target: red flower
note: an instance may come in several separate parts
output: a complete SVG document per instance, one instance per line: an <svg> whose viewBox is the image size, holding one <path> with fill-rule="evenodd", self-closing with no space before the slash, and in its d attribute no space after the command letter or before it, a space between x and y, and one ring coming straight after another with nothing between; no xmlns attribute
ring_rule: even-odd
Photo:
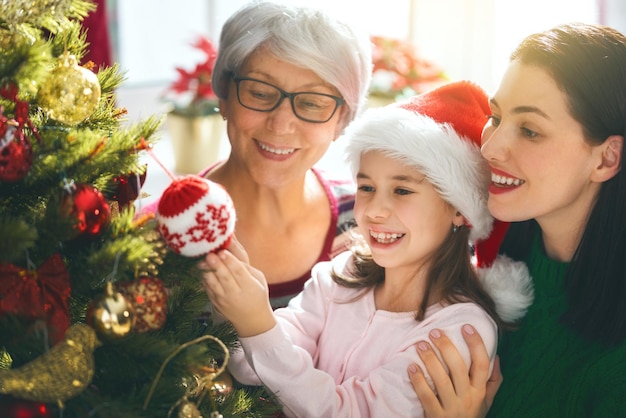
<svg viewBox="0 0 626 418"><path fill-rule="evenodd" d="M186 98L187 103L183 104L179 103L181 98L172 99L175 103L175 110L181 112L195 114L213 110L207 107L207 102L210 102L210 106L214 107L217 100L211 81L213 70L217 56L217 50L211 41L204 36L200 36L190 45L204 53L205 59L199 63L190 71L180 67L174 68L178 74L178 78L170 85L167 92L171 92Z"/></svg>
<svg viewBox="0 0 626 418"><path fill-rule="evenodd" d="M438 84L447 81L447 77L440 67L418 55L412 44L403 40L379 36L372 36L373 50L372 54L373 62L373 78L370 93L389 96L410 95L423 92Z"/></svg>

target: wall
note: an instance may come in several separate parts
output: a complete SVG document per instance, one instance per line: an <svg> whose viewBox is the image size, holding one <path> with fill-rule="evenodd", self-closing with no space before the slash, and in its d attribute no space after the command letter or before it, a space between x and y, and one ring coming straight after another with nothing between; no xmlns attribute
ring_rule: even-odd
<svg viewBox="0 0 626 418"><path fill-rule="evenodd" d="M411 39L422 53L445 68L452 77L472 79L489 90L493 89L507 61L508 54L524 35L564 22L576 20L591 22L605 21L618 27L626 21L626 6L622 0L526 0L522 2L502 0L280 0L296 4L308 4L327 9L340 18L367 29L370 33ZM116 60L127 70L128 86L166 84L175 77L174 66L191 65L197 61L199 54L188 45L199 32L217 41L222 22L248 0L110 0L118 32Z"/></svg>

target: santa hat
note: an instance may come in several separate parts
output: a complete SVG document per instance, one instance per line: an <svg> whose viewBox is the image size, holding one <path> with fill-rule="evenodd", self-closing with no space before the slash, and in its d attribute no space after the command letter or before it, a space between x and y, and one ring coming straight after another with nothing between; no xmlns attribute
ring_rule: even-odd
<svg viewBox="0 0 626 418"><path fill-rule="evenodd" d="M418 169L439 191L443 199L459 210L466 220L470 229L470 241L484 239L489 235L493 219L487 209L488 185L490 181L489 167L480 152L481 133L490 112L487 96L481 88L467 81L450 83L402 102L380 108L370 109L348 128L349 143L345 149L354 175L359 167L361 154L367 151L377 150Z"/></svg>
<svg viewBox="0 0 626 418"><path fill-rule="evenodd" d="M164 191L159 202L156 215L159 232L172 250L184 256L193 257L217 251L228 246L233 236L236 220L236 215L231 197L221 185L196 175L190 175L175 179Z"/></svg>
<svg viewBox="0 0 626 418"><path fill-rule="evenodd" d="M482 129L487 121L490 111L487 94L478 86L466 80L450 83L402 102L383 107L368 110L346 130L346 147L347 159L355 176L359 168L361 154L374 150L383 152L387 155L419 170L440 193L442 197L463 215L470 230L469 237L471 243L482 243L480 257L476 257L478 273L497 306L499 315L506 321L512 321L521 317L532 300L532 289L526 265L497 255L499 244L504 234L494 240L490 236L494 220L487 208L488 188L491 176L488 165L480 151Z"/></svg>

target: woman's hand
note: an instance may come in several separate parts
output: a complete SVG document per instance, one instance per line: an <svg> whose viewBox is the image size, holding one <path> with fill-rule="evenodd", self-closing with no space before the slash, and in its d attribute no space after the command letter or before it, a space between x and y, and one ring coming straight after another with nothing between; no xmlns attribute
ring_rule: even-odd
<svg viewBox="0 0 626 418"><path fill-rule="evenodd" d="M492 403L496 393L502 381L498 358L496 359L491 377L489 375L489 356L480 336L471 325L463 325L462 334L469 348L472 361L468 375L466 365L458 351L445 334L438 330L433 330L430 334L431 341L439 351L450 373L448 373L432 348L427 342L420 342L417 347L418 354L423 361L437 391L437 395L429 386L421 369L415 364L409 366L409 375L415 391L418 396L428 418L439 417L484 417Z"/></svg>
<svg viewBox="0 0 626 418"><path fill-rule="evenodd" d="M269 302L268 287L263 273L238 258L248 259L242 247L233 247L233 252L238 254L236 256L228 250L221 250L217 254L213 253L208 254L204 261L200 263L200 268L204 271L203 278L203 285L212 304L225 318L231 322L240 337L246 337L256 335L269 330L276 324L272 309Z"/></svg>

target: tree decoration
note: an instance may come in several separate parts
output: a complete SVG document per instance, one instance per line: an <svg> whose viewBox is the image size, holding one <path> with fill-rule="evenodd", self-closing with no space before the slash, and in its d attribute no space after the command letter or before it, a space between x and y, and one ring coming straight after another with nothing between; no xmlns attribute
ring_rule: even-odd
<svg viewBox="0 0 626 418"><path fill-rule="evenodd" d="M79 65L75 56L65 52L59 58L56 66L45 80L38 93L38 102L50 118L68 125L77 125L93 114L99 104L101 92L99 81L95 73Z"/></svg>
<svg viewBox="0 0 626 418"><path fill-rule="evenodd" d="M18 134L17 123L9 121L7 118L0 114L0 180L6 182L13 182L18 181L25 177L29 171L32 164L33 156L33 151L30 142L23 135L21 139Z"/></svg>
<svg viewBox="0 0 626 418"><path fill-rule="evenodd" d="M221 347L224 352L224 359L221 366L214 371L203 376L194 375L194 383L184 382L187 387L187 392L173 405L168 414L169 418L174 411L178 410L177 418L201 418L198 406L202 401L207 392L207 387L211 387L213 380L225 371L230 358L230 352L224 343L216 337L209 335L205 335L181 345L169 355L163 363L154 379L149 392L144 403L143 410L147 408L155 389L166 366L176 355L189 346L196 344L209 339L214 341ZM209 418L224 418L218 411L213 397L211 391L208 391L209 396L212 406L212 411ZM198 398L195 404L188 399L192 397Z"/></svg>
<svg viewBox="0 0 626 418"><path fill-rule="evenodd" d="M61 213L65 216L75 221L74 228L77 235L92 236L96 236L109 224L111 217L110 208L101 192L90 185L82 184L77 185L73 182L66 182L61 203Z"/></svg>
<svg viewBox="0 0 626 418"><path fill-rule="evenodd" d="M233 378L227 369L220 372L219 368L207 366L194 368L198 372L195 376L199 379L204 381L210 391L211 395L216 399L228 396L233 391Z"/></svg>
<svg viewBox="0 0 626 418"><path fill-rule="evenodd" d="M99 336L105 339L119 339L129 334L133 329L135 322L135 310L132 304L124 295L119 292L114 291L112 283L108 280L105 294L95 299L89 306L87 312L87 321L97 332Z"/></svg>
<svg viewBox="0 0 626 418"><path fill-rule="evenodd" d="M154 277L145 277L129 282L116 283L116 289L134 306L136 321L133 330L136 332L145 332L160 329L164 324L166 320L167 296L167 292L161 280Z"/></svg>
<svg viewBox="0 0 626 418"><path fill-rule="evenodd" d="M126 175L118 176L114 177L112 181L114 185L114 191L109 198L118 202L120 209L126 208L136 200L145 181L147 172L147 166L145 166L145 170L141 174L133 173Z"/></svg>
<svg viewBox="0 0 626 418"><path fill-rule="evenodd" d="M64 340L54 346L47 352L23 366L14 369L0 370L0 393L9 395L26 400L49 403L61 403L75 396L84 390L86 386L90 384L94 374L94 364L93 351L100 344L93 329L84 324L75 324L68 329Z"/></svg>
<svg viewBox="0 0 626 418"><path fill-rule="evenodd" d="M21 399L17 399L9 396L0 397L0 416L8 418L52 418L56 416L55 408L45 403L39 402L29 401Z"/></svg>
<svg viewBox="0 0 626 418"><path fill-rule="evenodd" d="M50 20L51 15L58 19L62 18L71 11L71 0L47 0L38 2L30 0L11 0L2 3L2 20L9 22L13 25L23 24L29 22L41 24Z"/></svg>
<svg viewBox="0 0 626 418"><path fill-rule="evenodd" d="M37 131L29 117L29 105L27 101L20 100L18 97L18 87L14 84L10 83L0 88L0 96L15 103L14 110L15 115L14 119L8 119L3 113L3 109L0 108L0 180L8 182L13 182L21 180L28 172L32 164L33 156L33 152L31 144L23 129L27 126L39 142L41 139Z"/></svg>
<svg viewBox="0 0 626 418"><path fill-rule="evenodd" d="M174 180L163 193L158 205L156 217L159 227L159 231L170 248L177 253L189 257L195 257L227 247L234 233L236 218L233 202L226 190L219 184L195 175L188 175Z"/></svg>
<svg viewBox="0 0 626 418"><path fill-rule="evenodd" d="M42 319L46 321L51 341L55 343L63 338L65 332L70 324L70 318L68 300L71 293L69 275L60 254L56 253L43 263L37 270L31 269L25 269L9 264L0 264L0 317L4 314L10 313L32 319Z"/></svg>

